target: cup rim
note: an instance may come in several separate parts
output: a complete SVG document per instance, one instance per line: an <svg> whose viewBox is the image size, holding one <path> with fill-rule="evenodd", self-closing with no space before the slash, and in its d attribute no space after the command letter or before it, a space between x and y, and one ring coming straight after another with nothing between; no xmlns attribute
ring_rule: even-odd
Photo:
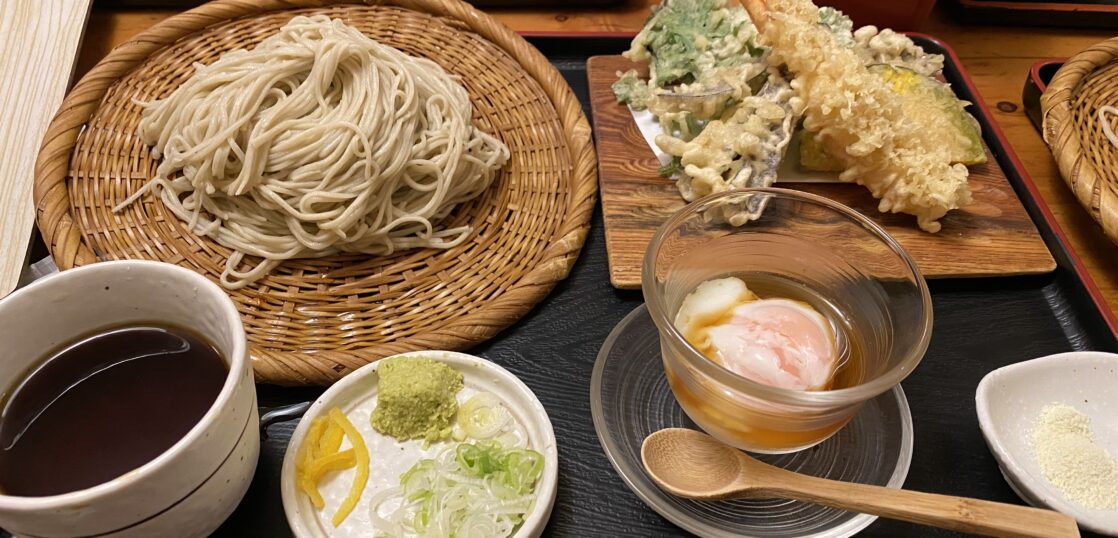
<svg viewBox="0 0 1118 538"><path fill-rule="evenodd" d="M233 336L232 356L228 357L229 369L221 390L206 412L185 435L159 455L140 466L118 477L90 487L70 492L46 496L19 496L0 493L0 509L16 511L40 511L58 509L81 503L87 503L109 495L167 467L200 438L213 424L233 397L247 360L247 341L240 315L231 298L215 283L194 271L169 263L145 260L116 260L96 263L67 270L36 281L0 299L0 304L47 289L68 278L80 278L84 275L107 271L134 270L173 275L196 286L199 292L218 302L227 319L226 323Z"/></svg>
<svg viewBox="0 0 1118 538"><path fill-rule="evenodd" d="M700 370L705 376L745 394L779 404L814 407L827 407L860 402L881 394L898 384L910 374L922 360L930 343L933 317L932 302L926 280L907 252L886 230L861 213L836 201L814 194L790 189L769 187L739 189L712 194L691 202L673 215L657 229L645 252L642 267L642 291L652 319L661 332L684 344L684 359L692 366ZM768 385L743 377L708 359L691 345L675 326L661 301L653 291L655 283L655 256L665 235L686 219L721 198L751 194L763 194L805 202L824 207L860 225L888 246L903 263L915 281L921 297L923 325L916 345L909 349L902 360L883 374L867 382L850 387L817 391L794 390Z"/></svg>

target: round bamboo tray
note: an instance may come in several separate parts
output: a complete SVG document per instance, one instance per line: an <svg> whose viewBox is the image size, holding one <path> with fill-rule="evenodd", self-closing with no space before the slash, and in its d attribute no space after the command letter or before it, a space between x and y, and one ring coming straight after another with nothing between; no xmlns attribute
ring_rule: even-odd
<svg viewBox="0 0 1118 538"><path fill-rule="evenodd" d="M1051 81L1041 99L1043 122L1043 137L1056 158L1061 175L1083 205L1112 241L1118 242L1118 150L1105 135L1097 110L1104 105L1118 105L1118 38L1112 38L1089 48L1069 59L1060 69ZM1118 127L1117 118L1107 115L1112 126Z"/></svg>
<svg viewBox="0 0 1118 538"><path fill-rule="evenodd" d="M73 88L48 129L37 163L34 198L40 231L60 269L113 259L153 259L182 265L217 281L230 251L207 238L194 235L151 194L116 215L110 209L153 176L157 163L136 134L141 109L132 102L163 98L192 74L194 62L210 63L229 50L253 46L297 15L324 14L341 19L377 40L417 56L428 57L461 78L474 105L476 125L502 138L513 154L486 194L455 209L446 225L472 224L474 235L457 248L412 250L381 257L346 255L289 261L249 287L230 292L243 316L258 381L286 385L327 385L362 365L388 355L424 349L464 349L489 338L525 314L569 273L585 239L596 195L596 164L588 123L573 92L538 50L490 17L457 0L391 0L361 3L302 0L219 0L167 19L112 51Z"/></svg>

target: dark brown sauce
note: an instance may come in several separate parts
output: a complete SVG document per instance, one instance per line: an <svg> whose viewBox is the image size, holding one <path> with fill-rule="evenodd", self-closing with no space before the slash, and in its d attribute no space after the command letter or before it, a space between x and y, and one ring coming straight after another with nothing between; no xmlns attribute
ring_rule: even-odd
<svg viewBox="0 0 1118 538"><path fill-rule="evenodd" d="M211 407L223 385L229 368L214 347L197 335L182 330L150 324L116 328L85 337L49 354L12 392L0 416L0 491L13 496L43 496L72 492L112 480L151 461L181 439Z"/></svg>

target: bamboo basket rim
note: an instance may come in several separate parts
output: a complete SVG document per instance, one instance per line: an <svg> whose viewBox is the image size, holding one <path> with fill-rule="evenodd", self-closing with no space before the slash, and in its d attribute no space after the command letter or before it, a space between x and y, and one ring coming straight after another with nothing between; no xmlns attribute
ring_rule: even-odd
<svg viewBox="0 0 1118 538"><path fill-rule="evenodd" d="M1118 163L1118 151L1101 132L1101 126L1097 121L1097 106L1101 104L1118 105L1118 36L1092 46L1069 58L1056 73L1041 97L1042 125L1042 136L1056 160L1060 174L1079 202L1112 241L1118 242L1118 176L1103 159ZM1097 87L1085 88L1087 83L1104 81L1109 82L1116 93L1111 103L1099 103L1100 96ZM1091 113L1083 115L1080 108L1089 108Z"/></svg>
<svg viewBox="0 0 1118 538"><path fill-rule="evenodd" d="M113 49L70 90L46 131L36 163L33 201L40 232L60 270L101 261L83 237L82 224L71 212L71 196L67 185L78 137L114 85L154 55L181 39L234 20L286 10L343 6L394 7L433 16L456 31L472 33L507 53L540 87L553 107L570 155L570 186L557 217L558 223L537 264L522 271L503 293L487 300L484 308L475 308L448 323L406 338L404 342L390 342L372 351L283 352L249 346L258 381L286 385L327 385L366 363L396 353L434 349L462 350L488 339L527 313L568 275L585 241L597 194L597 166L590 126L575 95L556 68L532 45L488 15L459 0L216 0L168 18Z"/></svg>

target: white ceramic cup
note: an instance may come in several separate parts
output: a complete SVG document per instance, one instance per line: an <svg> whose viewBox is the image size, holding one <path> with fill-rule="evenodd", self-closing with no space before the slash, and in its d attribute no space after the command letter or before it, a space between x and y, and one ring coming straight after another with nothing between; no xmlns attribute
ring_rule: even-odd
<svg viewBox="0 0 1118 538"><path fill-rule="evenodd" d="M61 345L102 329L126 324L156 321L190 329L208 338L228 363L229 373L216 400L199 422L167 451L137 469L111 481L79 491L44 497L19 497L0 494L0 527L19 536L34 538L156 536L192 537L209 535L229 516L245 493L254 474L259 451L259 427L254 380L241 319L233 302L220 287L192 271L170 264L145 261L113 261L81 267L44 278L0 300L0 387L6 395L37 360Z"/></svg>

